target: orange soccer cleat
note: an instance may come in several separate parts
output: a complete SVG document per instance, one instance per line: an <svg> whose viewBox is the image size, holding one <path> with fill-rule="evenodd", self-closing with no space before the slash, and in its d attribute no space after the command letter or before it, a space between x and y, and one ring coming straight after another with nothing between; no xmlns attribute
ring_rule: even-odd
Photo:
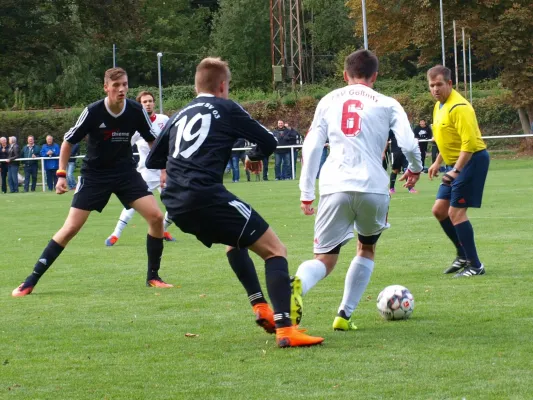
<svg viewBox="0 0 533 400"><path fill-rule="evenodd" d="M174 242L177 240L167 231L164 232L163 240L169 242Z"/></svg>
<svg viewBox="0 0 533 400"><path fill-rule="evenodd" d="M34 286L27 284L24 282L15 289L12 292L12 296L15 297L22 297L31 294L33 290Z"/></svg>
<svg viewBox="0 0 533 400"><path fill-rule="evenodd" d="M108 246L112 246L120 239L116 236L112 235L105 240L105 245Z"/></svg>
<svg viewBox="0 0 533 400"><path fill-rule="evenodd" d="M166 288L173 288L174 286L165 282L159 277L154 277L154 278L147 280L146 285L147 287Z"/></svg>
<svg viewBox="0 0 533 400"><path fill-rule="evenodd" d="M299 327L294 325L290 327L278 328L276 331L276 341L279 347L283 348L288 347L296 347L311 346L321 344L325 339L321 337L315 337L305 334L303 329L302 331Z"/></svg>
<svg viewBox="0 0 533 400"><path fill-rule="evenodd" d="M254 313L256 317L256 323L261 327L268 333L274 334L276 331L273 311L267 303L259 303L252 306Z"/></svg>

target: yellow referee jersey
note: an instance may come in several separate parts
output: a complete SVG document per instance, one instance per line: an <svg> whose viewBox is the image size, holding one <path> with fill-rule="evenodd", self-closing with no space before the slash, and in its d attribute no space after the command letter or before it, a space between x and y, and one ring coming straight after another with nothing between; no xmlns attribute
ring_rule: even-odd
<svg viewBox="0 0 533 400"><path fill-rule="evenodd" d="M468 101L455 90L452 89L451 94L443 105L439 102L436 102L433 113L433 126L432 126L434 138L444 162L448 165L453 165L459 157L461 151L473 153L477 152L486 148L486 145L482 139L474 109Z"/></svg>

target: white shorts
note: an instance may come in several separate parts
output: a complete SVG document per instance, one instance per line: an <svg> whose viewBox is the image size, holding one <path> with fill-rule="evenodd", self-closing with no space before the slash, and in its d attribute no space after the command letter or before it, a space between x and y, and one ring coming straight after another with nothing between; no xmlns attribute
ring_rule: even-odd
<svg viewBox="0 0 533 400"><path fill-rule="evenodd" d="M157 190L161 193L160 183L159 179L158 181L146 181L147 185L148 185L148 189L152 192L154 192L154 190L159 189Z"/></svg>
<svg viewBox="0 0 533 400"><path fill-rule="evenodd" d="M327 253L339 245L345 245L354 235L354 229L362 236L375 236L391 226L387 222L387 217L390 199L389 194L382 194L355 192L341 192L324 195L320 197L315 225L314 254L321 254Z"/></svg>

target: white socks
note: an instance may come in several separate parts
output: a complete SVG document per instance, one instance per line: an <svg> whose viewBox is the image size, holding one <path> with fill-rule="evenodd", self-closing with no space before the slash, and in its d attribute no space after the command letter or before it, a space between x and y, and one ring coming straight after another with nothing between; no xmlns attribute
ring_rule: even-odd
<svg viewBox="0 0 533 400"><path fill-rule="evenodd" d="M168 216L168 212L166 212L164 218L164 231L167 232L169 226L172 225L173 222L172 221Z"/></svg>
<svg viewBox="0 0 533 400"><path fill-rule="evenodd" d="M324 263L318 260L314 259L313 260L309 260L302 263L297 270L296 275L300 280L302 284L302 295L304 295L321 280L326 276L326 267Z"/></svg>
<svg viewBox="0 0 533 400"><path fill-rule="evenodd" d="M135 211L133 208L129 208L131 209L123 209L123 210L120 215L119 220L112 235L117 237L118 238L120 237L123 230L134 215Z"/></svg>
<svg viewBox="0 0 533 400"><path fill-rule="evenodd" d="M374 261L364 257L356 256L352 261L346 275L344 292L342 301L339 307L338 311L344 311L345 315L349 318L357 306L363 294L367 287L374 268Z"/></svg>

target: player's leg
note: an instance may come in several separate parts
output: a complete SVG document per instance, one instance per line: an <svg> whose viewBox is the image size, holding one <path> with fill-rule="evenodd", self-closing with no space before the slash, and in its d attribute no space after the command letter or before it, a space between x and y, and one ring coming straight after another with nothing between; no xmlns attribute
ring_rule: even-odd
<svg viewBox="0 0 533 400"><path fill-rule="evenodd" d="M244 248L238 248L231 246L227 246L226 251L226 255L229 263L232 269L246 291L249 301L256 317L256 323L269 333L275 333L275 325L273 312L264 296L253 260L249 257L248 249Z"/></svg>
<svg viewBox="0 0 533 400"><path fill-rule="evenodd" d="M292 283L291 316L293 323L299 324L303 314L303 302L302 297L321 280L325 278L334 268L337 262L341 246L347 243L354 235L353 225L355 216L352 206L353 193L335 193L321 196L319 201L314 231L314 259L305 261L299 266Z"/></svg>
<svg viewBox="0 0 533 400"><path fill-rule="evenodd" d="M137 199L131 203L131 207L135 209L147 222L149 226L148 231L146 244L148 260L147 269L147 286L152 287L168 288L174 286L163 281L159 274L161 263L161 259L163 251L163 240L164 234L163 215L153 195L148 195Z"/></svg>
<svg viewBox="0 0 533 400"><path fill-rule="evenodd" d="M122 232L135 213L135 209L132 208L128 209L124 208L121 213L119 217L118 221L113 232L105 241L105 246L112 246L118 241L121 236Z"/></svg>
<svg viewBox="0 0 533 400"><path fill-rule="evenodd" d="M176 240L168 230L168 227L173 224L173 223L167 212L165 212L164 217L163 225L164 229L164 238L163 236L164 241L169 242L175 242ZM150 181L148 182L147 182L149 189L152 193L156 190L161 194L162 190L160 185L160 181Z"/></svg>
<svg viewBox="0 0 533 400"><path fill-rule="evenodd" d="M484 186L488 170L490 159L487 151L483 150L472 155L472 157L452 184L452 190L449 213L449 216L454 226L458 238L461 243L468 261L468 266L461 272L456 275L456 277L462 276L466 277L485 274L485 268L479 259L475 242L473 228L467 216L467 208L472 207L479 208L481 205Z"/></svg>
<svg viewBox="0 0 533 400"><path fill-rule="evenodd" d="M276 329L276 340L279 347L288 347L309 346L319 344L323 342L323 338L310 336L305 334L292 325L290 314L291 291L286 249L271 228L268 228L259 239L252 244L249 248L265 260L265 268L267 289L274 309L274 317Z"/></svg>
<svg viewBox="0 0 533 400"><path fill-rule="evenodd" d="M333 325L333 329L345 331L358 329L351 320L352 314L357 307L369 283L374 268L375 246L382 232L389 227L387 219L390 197L386 195L367 193L357 193L354 195L353 208L356 212L355 223L355 228L358 233L357 255L352 259L346 275L343 297L339 307L337 316L334 320Z"/></svg>
<svg viewBox="0 0 533 400"><path fill-rule="evenodd" d="M91 211L71 207L63 226L53 237L47 245L36 263L32 272L21 285L12 292L13 297L21 297L31 293L41 277L59 256L68 243L79 231L86 221Z"/></svg>
<svg viewBox="0 0 533 400"><path fill-rule="evenodd" d="M399 152L395 152L391 154L392 161L390 179L389 190L391 194L396 192L395 188L395 184L397 179L397 176L401 169L402 165L402 157L403 153Z"/></svg>

